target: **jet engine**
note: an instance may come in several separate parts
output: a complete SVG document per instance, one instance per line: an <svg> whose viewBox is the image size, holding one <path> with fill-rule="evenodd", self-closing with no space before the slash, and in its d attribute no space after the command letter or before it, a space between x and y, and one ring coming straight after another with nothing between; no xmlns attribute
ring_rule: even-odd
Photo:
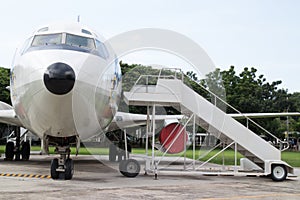
<svg viewBox="0 0 300 200"><path fill-rule="evenodd" d="M159 141L165 151L170 154L174 154L182 152L185 148L184 147L186 143L188 140L188 135L184 127L176 120L176 121L169 122L165 122L165 126L164 127L161 131L159 135Z"/></svg>

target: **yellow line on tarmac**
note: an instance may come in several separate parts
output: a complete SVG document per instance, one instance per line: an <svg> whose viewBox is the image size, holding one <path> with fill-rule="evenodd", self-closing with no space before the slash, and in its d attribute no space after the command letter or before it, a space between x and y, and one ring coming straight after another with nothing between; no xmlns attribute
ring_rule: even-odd
<svg viewBox="0 0 300 200"><path fill-rule="evenodd" d="M0 176L7 177L17 177L32 178L36 178L45 179L49 179L52 177L49 175L45 175L29 174L16 174L4 173L0 173Z"/></svg>

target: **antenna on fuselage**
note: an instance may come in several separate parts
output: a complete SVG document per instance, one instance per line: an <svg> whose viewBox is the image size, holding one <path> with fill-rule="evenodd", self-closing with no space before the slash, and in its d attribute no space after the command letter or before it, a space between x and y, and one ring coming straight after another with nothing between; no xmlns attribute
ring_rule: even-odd
<svg viewBox="0 0 300 200"><path fill-rule="evenodd" d="M77 20L78 23L80 23L80 15L78 15Z"/></svg>

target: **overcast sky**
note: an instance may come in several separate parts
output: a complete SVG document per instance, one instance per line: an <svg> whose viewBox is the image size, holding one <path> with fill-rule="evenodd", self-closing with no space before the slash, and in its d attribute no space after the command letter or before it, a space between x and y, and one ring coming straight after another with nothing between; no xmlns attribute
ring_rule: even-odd
<svg viewBox="0 0 300 200"><path fill-rule="evenodd" d="M234 65L239 73L245 67L254 67L258 69L258 73L266 76L268 81L283 80L281 87L288 89L290 93L300 91L299 75L300 69L300 1L294 0L209 0L205 1L197 0L192 1L186 0L136 0L118 1L114 0L98 1L83 0L79 1L73 0L42 0L29 0L23 1L11 0L1 2L0 23L2 27L0 33L0 66L10 67L15 50L36 28L44 24L61 20L76 21L79 14L82 23L86 24L106 38L110 38L123 32L141 28L162 28L172 30L187 36L196 42L206 51L217 67L224 69L228 69L230 65ZM179 64L165 55L163 60L150 60L154 57L144 54L128 55L127 61L145 64L155 63L173 66Z"/></svg>

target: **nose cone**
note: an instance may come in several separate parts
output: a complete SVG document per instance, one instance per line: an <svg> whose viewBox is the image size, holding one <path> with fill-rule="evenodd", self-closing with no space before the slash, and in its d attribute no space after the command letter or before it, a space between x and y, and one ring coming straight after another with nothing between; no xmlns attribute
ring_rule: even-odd
<svg viewBox="0 0 300 200"><path fill-rule="evenodd" d="M73 68L68 65L64 63L55 63L49 66L44 74L44 83L47 89L52 93L58 95L62 95L66 94L71 91L74 85L75 81L75 74Z"/></svg>

